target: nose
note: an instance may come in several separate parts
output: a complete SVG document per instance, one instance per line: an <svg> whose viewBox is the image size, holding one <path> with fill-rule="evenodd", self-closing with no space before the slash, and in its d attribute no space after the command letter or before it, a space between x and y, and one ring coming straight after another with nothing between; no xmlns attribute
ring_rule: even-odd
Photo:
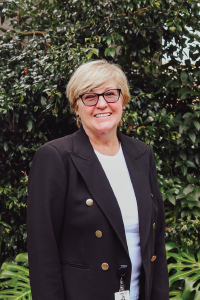
<svg viewBox="0 0 200 300"><path fill-rule="evenodd" d="M100 95L99 98L98 102L96 106L98 108L102 109L106 107L107 107L108 104L107 103L102 95Z"/></svg>

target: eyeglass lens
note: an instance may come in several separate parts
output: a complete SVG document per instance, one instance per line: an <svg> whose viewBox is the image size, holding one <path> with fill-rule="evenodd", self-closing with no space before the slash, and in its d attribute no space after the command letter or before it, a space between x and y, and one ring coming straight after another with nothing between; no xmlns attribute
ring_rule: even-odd
<svg viewBox="0 0 200 300"><path fill-rule="evenodd" d="M118 101L120 92L116 89L112 89L103 93L103 96L106 101L112 103L110 102L114 102ZM98 94L94 93L86 93L82 95L82 99L85 105L95 105L97 103L98 99Z"/></svg>

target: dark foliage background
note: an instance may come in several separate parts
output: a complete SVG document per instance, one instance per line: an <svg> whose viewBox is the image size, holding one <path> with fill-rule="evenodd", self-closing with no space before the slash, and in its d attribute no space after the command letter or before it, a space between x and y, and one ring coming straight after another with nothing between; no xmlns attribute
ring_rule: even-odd
<svg viewBox="0 0 200 300"><path fill-rule="evenodd" d="M41 145L48 141L71 133L77 130L73 115L69 108L69 103L65 93L67 83L74 69L80 64L89 60L103 58L119 64L127 75L132 96L123 116L123 125L119 128L126 134L142 140L154 149L160 186L165 203L167 223L166 232L167 241L173 241L184 249L191 247L197 252L199 248L199 239L200 175L199 153L200 135L200 112L199 95L200 77L199 44L200 38L198 32L200 26L198 1L182 0L173 1L169 0L160 1L142 0L79 1L42 1L37 4L31 0L0 2L2 24L7 17L11 20L10 30L0 29L4 32L0 37L0 151L1 158L0 199L0 262L5 261L19 253L26 251L26 224L27 188L28 176L34 154ZM187 59L184 59L184 49L186 45L189 50Z"/></svg>

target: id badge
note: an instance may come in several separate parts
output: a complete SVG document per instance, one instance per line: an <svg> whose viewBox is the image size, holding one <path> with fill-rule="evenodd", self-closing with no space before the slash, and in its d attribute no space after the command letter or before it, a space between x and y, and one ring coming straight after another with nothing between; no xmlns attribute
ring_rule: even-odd
<svg viewBox="0 0 200 300"><path fill-rule="evenodd" d="M129 294L129 290L127 290L125 291L116 292L115 294L115 300L130 300Z"/></svg>

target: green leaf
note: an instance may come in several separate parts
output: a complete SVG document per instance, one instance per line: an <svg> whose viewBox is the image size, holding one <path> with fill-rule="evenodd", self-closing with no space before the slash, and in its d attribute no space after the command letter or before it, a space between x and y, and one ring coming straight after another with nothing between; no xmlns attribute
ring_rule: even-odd
<svg viewBox="0 0 200 300"><path fill-rule="evenodd" d="M196 168L195 164L191 161L187 160L186 163L187 166L190 167Z"/></svg>
<svg viewBox="0 0 200 300"><path fill-rule="evenodd" d="M15 259L15 262L23 262L28 263L28 253L21 253L17 255Z"/></svg>
<svg viewBox="0 0 200 300"><path fill-rule="evenodd" d="M98 56L99 52L99 49L93 48L92 47L91 52Z"/></svg>
<svg viewBox="0 0 200 300"><path fill-rule="evenodd" d="M195 154L195 161L198 166L200 163L198 154Z"/></svg>
<svg viewBox="0 0 200 300"><path fill-rule="evenodd" d="M167 25L167 27L169 27L174 23L172 22L168 22Z"/></svg>
<svg viewBox="0 0 200 300"><path fill-rule="evenodd" d="M175 88L181 87L182 84L178 81L173 81L170 85L170 87Z"/></svg>
<svg viewBox="0 0 200 300"><path fill-rule="evenodd" d="M169 292L170 300L185 300L180 296L182 295L182 291L180 291L173 289L175 290L170 290Z"/></svg>
<svg viewBox="0 0 200 300"><path fill-rule="evenodd" d="M108 48L110 49L109 54L110 56L114 58L115 54L115 49L113 48Z"/></svg>
<svg viewBox="0 0 200 300"><path fill-rule="evenodd" d="M120 35L118 35L118 38L122 41L120 42L124 42L124 36Z"/></svg>
<svg viewBox="0 0 200 300"><path fill-rule="evenodd" d="M184 84L187 84L188 82L187 78L188 80L188 74L184 71L182 71L180 75L181 82Z"/></svg>
<svg viewBox="0 0 200 300"><path fill-rule="evenodd" d="M186 195L182 193L180 193L180 194L176 196L176 198L177 200L185 198Z"/></svg>
<svg viewBox="0 0 200 300"><path fill-rule="evenodd" d="M172 252L173 249L167 250L167 258L173 258L174 262L169 264L168 267L168 271L174 270L175 272L176 273L172 272L172 274L169 278L169 283L170 287L174 282L181 280L181 279L185 281L185 285L184 290L182 296L183 299L189 299L188 297L186 298L186 291L190 293L193 291L200 297L199 285L198 280L200 276L200 262L196 260L194 254L187 247L185 251L181 251L174 243L174 250L175 248L177 252L178 249L178 253L176 253ZM199 253L200 249L198 252L198 259L200 254Z"/></svg>
<svg viewBox="0 0 200 300"><path fill-rule="evenodd" d="M187 98L189 93L190 92L185 92L181 94L180 100L183 100Z"/></svg>
<svg viewBox="0 0 200 300"><path fill-rule="evenodd" d="M30 132L33 128L33 121L31 120L29 120L27 126L27 131Z"/></svg>
<svg viewBox="0 0 200 300"><path fill-rule="evenodd" d="M200 111L195 111L195 116L200 117Z"/></svg>
<svg viewBox="0 0 200 300"><path fill-rule="evenodd" d="M181 31L182 31L182 28L179 24L175 23L175 25L177 28L178 29Z"/></svg>
<svg viewBox="0 0 200 300"><path fill-rule="evenodd" d="M175 168L180 166L184 163L182 161L178 161L177 163L176 161Z"/></svg>
<svg viewBox="0 0 200 300"><path fill-rule="evenodd" d="M45 73L45 71L52 65L49 63L48 62L44 68L43 73Z"/></svg>
<svg viewBox="0 0 200 300"><path fill-rule="evenodd" d="M133 8L133 4L130 4L129 7L131 11L132 11L134 7Z"/></svg>
<svg viewBox="0 0 200 300"><path fill-rule="evenodd" d="M190 193L194 190L194 187L192 185L188 185L185 189L184 187L183 193L186 195Z"/></svg>
<svg viewBox="0 0 200 300"><path fill-rule="evenodd" d="M176 199L174 195L166 193L166 199L168 199L168 201L174 205L176 204Z"/></svg>
<svg viewBox="0 0 200 300"><path fill-rule="evenodd" d="M189 132L189 136L192 142L195 143L196 139L196 136L194 132Z"/></svg>
<svg viewBox="0 0 200 300"><path fill-rule="evenodd" d="M104 53L106 57L107 56L112 56L114 59L115 53L115 49L113 48L106 48Z"/></svg>
<svg viewBox="0 0 200 300"><path fill-rule="evenodd" d="M178 91L178 95L180 98L182 100L186 98L188 94L191 94L191 92L188 88L184 87L185 88L180 88Z"/></svg>
<svg viewBox="0 0 200 300"><path fill-rule="evenodd" d="M106 40L108 46L110 46L112 42L112 41L111 37L107 37ZM109 49L110 49L110 48L109 47Z"/></svg>
<svg viewBox="0 0 200 300"><path fill-rule="evenodd" d="M5 152L7 152L9 148L9 147L7 143L8 142L4 142L4 146L3 147Z"/></svg>
<svg viewBox="0 0 200 300"><path fill-rule="evenodd" d="M30 284L29 275L29 270L26 268L22 266L12 263L5 262L2 266L1 268L0 279L4 279L4 282L0 281L0 299L10 299L21 300L25 299L32 300ZM9 287L8 289L4 289L5 279L7 284L5 284Z"/></svg>
<svg viewBox="0 0 200 300"><path fill-rule="evenodd" d="M6 227L10 229L12 229L12 227L6 223L1 221L0 220L0 225L4 225L2 226Z"/></svg>
<svg viewBox="0 0 200 300"><path fill-rule="evenodd" d="M181 142L182 144L185 139L185 138L182 134L182 137L181 135L179 139L178 137L177 144L177 145L181 144Z"/></svg>
<svg viewBox="0 0 200 300"><path fill-rule="evenodd" d="M199 77L200 80L200 70L196 71L195 70L194 75L195 77Z"/></svg>
<svg viewBox="0 0 200 300"><path fill-rule="evenodd" d="M185 176L187 172L187 168L184 164L181 166L181 170L184 176Z"/></svg>
<svg viewBox="0 0 200 300"><path fill-rule="evenodd" d="M200 129L200 123L198 121L194 120L193 123L197 130L199 131Z"/></svg>
<svg viewBox="0 0 200 300"><path fill-rule="evenodd" d="M54 66L52 65L50 65L49 69L51 73L54 73Z"/></svg>
<svg viewBox="0 0 200 300"><path fill-rule="evenodd" d="M182 151L180 151L179 154L180 157L185 161L187 158L186 154Z"/></svg>
<svg viewBox="0 0 200 300"><path fill-rule="evenodd" d="M107 56L109 55L110 49L111 48L106 48L104 52L104 55Z"/></svg>
<svg viewBox="0 0 200 300"><path fill-rule="evenodd" d="M194 79L192 75L189 75L189 80L191 83L195 80Z"/></svg>
<svg viewBox="0 0 200 300"><path fill-rule="evenodd" d="M181 124L179 127L179 133L181 134L185 131L191 127L189 125Z"/></svg>
<svg viewBox="0 0 200 300"><path fill-rule="evenodd" d="M190 112L188 112L184 114L183 117L184 118L188 118L192 117L193 114Z"/></svg>
<svg viewBox="0 0 200 300"><path fill-rule="evenodd" d="M194 207L192 206L200 206L200 201L199 203L198 199L194 193L193 191L192 193L188 194L186 198L187 202L188 205L190 209Z"/></svg>
<svg viewBox="0 0 200 300"><path fill-rule="evenodd" d="M170 243L166 243L165 246L166 251L169 251L177 247L177 245L173 242L168 242Z"/></svg>
<svg viewBox="0 0 200 300"><path fill-rule="evenodd" d="M189 174L187 174L187 181L191 184L195 184L196 180L197 179L193 176L195 175Z"/></svg>
<svg viewBox="0 0 200 300"><path fill-rule="evenodd" d="M42 107L45 107L47 104L47 99L43 96L41 96L41 103Z"/></svg>

